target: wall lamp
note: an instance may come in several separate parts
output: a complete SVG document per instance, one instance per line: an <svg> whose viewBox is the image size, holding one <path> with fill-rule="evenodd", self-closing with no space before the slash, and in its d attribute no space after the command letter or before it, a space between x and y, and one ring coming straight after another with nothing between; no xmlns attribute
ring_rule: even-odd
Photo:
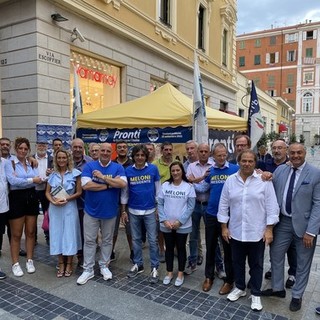
<svg viewBox="0 0 320 320"><path fill-rule="evenodd" d="M251 80L249 80L247 81L246 94L241 98L241 102L244 107L248 107L247 106L244 102L243 100L245 100L243 99L250 95L251 91Z"/></svg>
<svg viewBox="0 0 320 320"><path fill-rule="evenodd" d="M77 39L78 39L82 42L85 42L86 40L82 34L81 33L79 29L75 27L72 31L71 36L71 41L73 42Z"/></svg>
<svg viewBox="0 0 320 320"><path fill-rule="evenodd" d="M60 14L58 13L53 14L51 16L52 20L54 20L56 22L61 22L68 21L68 19L64 17Z"/></svg>

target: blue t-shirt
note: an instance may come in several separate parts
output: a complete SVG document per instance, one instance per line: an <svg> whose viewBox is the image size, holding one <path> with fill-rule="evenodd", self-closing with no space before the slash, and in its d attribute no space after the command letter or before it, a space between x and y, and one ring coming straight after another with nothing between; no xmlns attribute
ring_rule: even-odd
<svg viewBox="0 0 320 320"><path fill-rule="evenodd" d="M160 177L158 169L155 165L151 164L147 164L143 169L138 169L132 166L126 167L126 177L127 175L129 194L128 207L133 209L140 210L147 210L152 209L156 207L155 200L156 194L155 186L155 182L160 180Z"/></svg>
<svg viewBox="0 0 320 320"><path fill-rule="evenodd" d="M220 168L212 167L210 168L210 172L205 181L210 184L210 194L207 209L206 211L208 215L217 216L219 204L220 199L223 186L228 177L233 174L237 172L239 168L239 166L235 164L231 164L230 161L227 168L227 166L221 169Z"/></svg>
<svg viewBox="0 0 320 320"><path fill-rule="evenodd" d="M85 197L85 205L84 209L86 213L95 218L100 219L109 219L115 217L118 213L119 200L118 202L121 189L119 188L112 188L112 187L102 191L96 191L86 190ZM119 176L125 176L124 168L119 164L111 162L105 167L101 166L100 162L98 160L87 163L83 168L82 177L87 177L91 178L93 182L103 184L105 184L105 182L92 176L92 172L95 170L99 170L102 174L112 178Z"/></svg>

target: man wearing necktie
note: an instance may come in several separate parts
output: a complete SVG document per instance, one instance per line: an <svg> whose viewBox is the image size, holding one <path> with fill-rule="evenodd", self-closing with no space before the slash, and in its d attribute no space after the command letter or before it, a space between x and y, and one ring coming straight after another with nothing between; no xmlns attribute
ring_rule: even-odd
<svg viewBox="0 0 320 320"><path fill-rule="evenodd" d="M303 145L299 143L294 143L289 146L288 154L291 165L284 164L278 167L273 175L273 181L281 213L280 216L280 221L274 229L274 239L270 247L270 251L272 275L272 289L267 289L261 293L266 296L275 296L284 298L286 294L284 287L284 267L285 255L292 241L295 243L297 254L297 263L296 282L292 289L292 299L289 307L291 311L297 311L301 309L302 297L308 282L310 270L316 244L316 239L320 226L320 170L305 162L306 152Z"/></svg>

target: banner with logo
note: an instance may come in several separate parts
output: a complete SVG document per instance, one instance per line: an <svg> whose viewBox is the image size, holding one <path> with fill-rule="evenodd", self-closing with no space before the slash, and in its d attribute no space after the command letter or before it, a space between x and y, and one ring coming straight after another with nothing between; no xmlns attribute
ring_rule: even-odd
<svg viewBox="0 0 320 320"><path fill-rule="evenodd" d="M168 141L174 144L174 151L180 151L175 154L181 158L181 159L185 157L184 143L192 139L192 127L178 127L174 128L169 127L165 128L160 128L126 129L98 129L100 130L92 129L77 129L77 137L82 139L86 143L94 142L99 143L107 142L110 143L115 143L118 141L123 140L132 145L142 143L149 143L160 144L163 142ZM210 149L212 149L213 145L219 142L225 144L227 148L230 157L234 151L233 140L237 132L233 131L222 131L209 129L209 141Z"/></svg>
<svg viewBox="0 0 320 320"><path fill-rule="evenodd" d="M52 150L52 145L53 139L57 138L61 139L63 143L63 147L66 149L70 149L72 138L71 139L72 131L72 126L70 125L45 124L37 123L36 128L36 137L37 141L44 141L48 143L48 149L50 153Z"/></svg>
<svg viewBox="0 0 320 320"><path fill-rule="evenodd" d="M103 143L103 142L114 143L121 140L132 143L161 143L167 141L174 143L183 143L187 141L192 139L192 129L187 127L178 127L174 128L169 127L165 128L153 128L131 129L77 129L77 137L82 139L84 142L88 143L92 142Z"/></svg>

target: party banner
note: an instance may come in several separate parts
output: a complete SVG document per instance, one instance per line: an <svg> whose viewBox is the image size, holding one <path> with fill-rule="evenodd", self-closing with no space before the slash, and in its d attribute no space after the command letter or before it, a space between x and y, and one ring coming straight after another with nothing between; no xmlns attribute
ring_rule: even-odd
<svg viewBox="0 0 320 320"><path fill-rule="evenodd" d="M58 138L62 140L63 146L66 149L70 149L72 139L71 136L72 132L72 128L71 125L63 125L49 124L45 124L37 123L36 128L37 132L36 135L37 141L47 142L48 144L48 148L49 152L52 152L52 143L55 138Z"/></svg>
<svg viewBox="0 0 320 320"><path fill-rule="evenodd" d="M82 139L84 142L88 143L92 142L103 143L103 142L114 143L121 140L132 143L161 143L167 141L173 143L183 143L193 138L191 128L185 127L179 127L173 128L169 127L165 128L153 128L119 129L77 129L77 137Z"/></svg>

